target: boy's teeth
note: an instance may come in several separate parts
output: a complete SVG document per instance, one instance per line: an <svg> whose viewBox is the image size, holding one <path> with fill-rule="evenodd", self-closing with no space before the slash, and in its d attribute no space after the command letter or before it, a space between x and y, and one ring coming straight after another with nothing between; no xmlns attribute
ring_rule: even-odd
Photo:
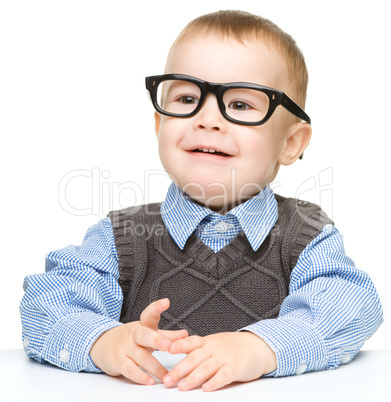
<svg viewBox="0 0 391 402"><path fill-rule="evenodd" d="M203 148L199 148L199 152L200 151L208 153L214 153L217 151L213 149Z"/></svg>

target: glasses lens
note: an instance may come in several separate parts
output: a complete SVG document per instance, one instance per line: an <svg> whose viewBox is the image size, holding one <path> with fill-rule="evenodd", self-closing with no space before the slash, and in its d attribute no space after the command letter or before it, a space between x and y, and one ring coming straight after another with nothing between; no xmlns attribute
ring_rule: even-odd
<svg viewBox="0 0 391 402"><path fill-rule="evenodd" d="M244 88L233 88L225 92L223 96L223 101L225 105L225 112L232 118L239 121L251 123L260 121L264 119L269 109L269 99L267 95L259 90Z"/></svg>
<svg viewBox="0 0 391 402"><path fill-rule="evenodd" d="M157 101L160 108L167 112L180 115L186 115L192 113L197 106L201 96L201 91L199 87L193 83L181 80L165 80L158 85L157 92Z"/></svg>

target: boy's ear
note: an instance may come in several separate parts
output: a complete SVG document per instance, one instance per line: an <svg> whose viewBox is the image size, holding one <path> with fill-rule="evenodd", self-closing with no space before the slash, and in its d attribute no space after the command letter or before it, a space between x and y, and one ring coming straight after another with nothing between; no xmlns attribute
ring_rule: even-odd
<svg viewBox="0 0 391 402"><path fill-rule="evenodd" d="M283 165L287 166L293 163L301 156L308 145L310 141L311 137L312 131L310 124L303 122L299 122L301 123L296 123L291 126L288 136L286 140L285 147L282 151L279 158L279 162Z"/></svg>
<svg viewBox="0 0 391 402"><path fill-rule="evenodd" d="M158 137L160 126L161 119L161 115L156 112L154 113L155 123L155 132L157 137Z"/></svg>

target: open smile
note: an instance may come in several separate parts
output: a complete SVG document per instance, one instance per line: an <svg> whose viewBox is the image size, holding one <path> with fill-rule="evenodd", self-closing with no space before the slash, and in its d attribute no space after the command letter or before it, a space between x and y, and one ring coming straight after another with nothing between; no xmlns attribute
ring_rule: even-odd
<svg viewBox="0 0 391 402"><path fill-rule="evenodd" d="M216 149L206 148L197 148L192 150L191 151L191 152L196 153L209 154L217 156L228 157L232 156L228 154L217 150Z"/></svg>

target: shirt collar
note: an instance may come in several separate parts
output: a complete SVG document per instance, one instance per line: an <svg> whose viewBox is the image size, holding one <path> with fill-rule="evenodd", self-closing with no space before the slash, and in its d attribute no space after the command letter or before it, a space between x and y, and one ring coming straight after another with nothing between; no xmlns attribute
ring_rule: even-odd
<svg viewBox="0 0 391 402"><path fill-rule="evenodd" d="M256 251L264 241L277 220L278 216L278 211L277 202L270 186L266 186L261 192L244 203L241 204L231 210L229 214L236 216L252 248Z"/></svg>
<svg viewBox="0 0 391 402"><path fill-rule="evenodd" d="M161 216L170 234L181 250L183 249L187 240L194 231L200 222L213 211L207 208L201 206L192 201L190 197L185 193L176 185L172 183L169 188L165 201L161 205Z"/></svg>
<svg viewBox="0 0 391 402"><path fill-rule="evenodd" d="M209 215L213 214L218 215L217 213L196 203L176 185L172 183L169 188L165 201L161 204L161 216L170 234L180 249L183 249L188 239L202 220ZM227 213L237 218L253 250L257 250L265 239L274 225L278 217L278 209L274 194L269 185L259 193L244 203L239 205Z"/></svg>

